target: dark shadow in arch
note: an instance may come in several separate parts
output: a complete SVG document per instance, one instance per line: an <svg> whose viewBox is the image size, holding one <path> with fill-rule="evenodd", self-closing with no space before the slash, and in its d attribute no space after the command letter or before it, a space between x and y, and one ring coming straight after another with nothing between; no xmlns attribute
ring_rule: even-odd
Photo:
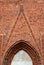
<svg viewBox="0 0 44 65"><path fill-rule="evenodd" d="M19 50L23 50L27 52L31 58L33 62L33 65L41 65L41 59L38 52L37 51L30 43L29 45L29 42L22 40L18 41L17 40L16 44L13 44L7 51L5 55L3 60L3 64L1 65L11 65L11 62L14 56Z"/></svg>

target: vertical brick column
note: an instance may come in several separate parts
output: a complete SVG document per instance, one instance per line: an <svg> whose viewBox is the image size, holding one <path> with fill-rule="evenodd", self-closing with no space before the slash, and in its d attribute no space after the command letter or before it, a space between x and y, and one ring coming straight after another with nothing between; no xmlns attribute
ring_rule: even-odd
<svg viewBox="0 0 44 65"><path fill-rule="evenodd" d="M2 65L2 34L0 34L0 65Z"/></svg>
<svg viewBox="0 0 44 65"><path fill-rule="evenodd" d="M44 65L44 34L42 37L42 52L43 64Z"/></svg>
<svg viewBox="0 0 44 65"><path fill-rule="evenodd" d="M41 32L41 48L42 58L41 56L42 60L42 65L44 65L44 32Z"/></svg>
<svg viewBox="0 0 44 65"><path fill-rule="evenodd" d="M5 44L6 40L5 36L6 38L5 34L0 34L0 65L2 65L3 57L5 49Z"/></svg>

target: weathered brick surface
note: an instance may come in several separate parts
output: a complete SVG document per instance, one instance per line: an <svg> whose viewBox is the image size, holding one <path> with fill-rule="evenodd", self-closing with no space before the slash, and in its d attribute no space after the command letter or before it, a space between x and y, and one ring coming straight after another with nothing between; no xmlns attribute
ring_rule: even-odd
<svg viewBox="0 0 44 65"><path fill-rule="evenodd" d="M37 51L41 57L42 60L44 60L44 0L0 0L0 35L3 35L3 39L2 40L4 42L1 43L0 42L0 56L3 51L3 58L4 56L6 51L13 45L14 45L15 42L20 40L24 40L29 42L29 44L31 44ZM4 50L1 51L1 50L2 49ZM44 64L43 61L42 64ZM1 49L1 47L2 45L2 47ZM1 61L1 57L0 59ZM0 39L1 40L1 37ZM2 44L3 43L3 46Z"/></svg>

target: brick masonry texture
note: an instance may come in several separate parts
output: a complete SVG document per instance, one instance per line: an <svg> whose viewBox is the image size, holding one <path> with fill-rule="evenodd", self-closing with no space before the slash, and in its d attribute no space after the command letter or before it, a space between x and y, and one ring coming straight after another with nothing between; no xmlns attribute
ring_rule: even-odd
<svg viewBox="0 0 44 65"><path fill-rule="evenodd" d="M0 0L0 62L1 60L0 64L2 65L3 64L3 60L5 56L6 52L7 50L8 52L8 50L11 46L15 44L15 42L21 40L28 41L29 43L27 44L30 44L36 49L40 56L42 65L44 65L44 0Z"/></svg>

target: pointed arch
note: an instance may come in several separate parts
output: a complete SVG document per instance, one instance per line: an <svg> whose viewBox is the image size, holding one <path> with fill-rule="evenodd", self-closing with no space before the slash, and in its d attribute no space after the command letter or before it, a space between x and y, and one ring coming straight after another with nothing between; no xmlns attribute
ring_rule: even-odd
<svg viewBox="0 0 44 65"><path fill-rule="evenodd" d="M27 54L28 53L23 50L21 50L17 52L14 56L11 62L11 65L21 65L19 64L24 65L33 65L33 63L31 57Z"/></svg>
<svg viewBox="0 0 44 65"><path fill-rule="evenodd" d="M5 54L5 56L3 60L3 64L1 65L11 65L11 62L14 56L19 50L23 50L27 52L31 58L33 62L33 65L41 65L41 59L38 52L37 51L30 43L29 45L29 42L22 40L18 41L17 41L15 45L15 43L9 48Z"/></svg>

